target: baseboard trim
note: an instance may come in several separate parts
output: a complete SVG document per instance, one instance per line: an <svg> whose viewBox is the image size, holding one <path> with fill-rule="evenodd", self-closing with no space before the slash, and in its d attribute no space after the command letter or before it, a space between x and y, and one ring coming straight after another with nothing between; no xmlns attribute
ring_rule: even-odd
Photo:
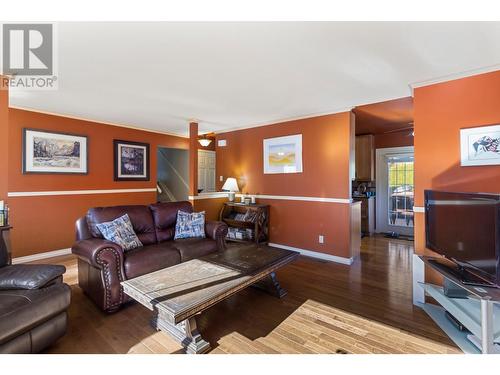
<svg viewBox="0 0 500 375"><path fill-rule="evenodd" d="M12 259L12 263L15 264L26 263L34 261L46 259L54 257L62 256L71 254L71 248L66 248L64 249L63 249L52 251L35 254L27 256L20 257L14 258Z"/></svg>
<svg viewBox="0 0 500 375"><path fill-rule="evenodd" d="M274 243L269 243L269 246L274 247L281 248L286 250L297 251L302 255L314 258L330 261L347 265L351 265L353 262L353 257L349 258L337 256L329 254L322 253L315 251L303 249L285 245Z"/></svg>

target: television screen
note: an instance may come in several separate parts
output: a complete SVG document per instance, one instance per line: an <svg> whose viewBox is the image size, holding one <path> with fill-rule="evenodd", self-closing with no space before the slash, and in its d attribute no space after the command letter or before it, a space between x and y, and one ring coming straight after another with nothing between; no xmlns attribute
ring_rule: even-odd
<svg viewBox="0 0 500 375"><path fill-rule="evenodd" d="M425 196L426 242L427 247L464 267L472 267L474 271L479 271L480 276L488 276L494 283L498 283L497 271L499 248L499 228L498 217L500 205L500 196L492 194L443 192L427 190Z"/></svg>

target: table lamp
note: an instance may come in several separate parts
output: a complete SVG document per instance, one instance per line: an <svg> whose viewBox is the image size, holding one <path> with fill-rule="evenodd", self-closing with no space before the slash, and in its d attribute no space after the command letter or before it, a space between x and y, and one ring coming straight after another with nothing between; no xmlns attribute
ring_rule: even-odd
<svg viewBox="0 0 500 375"><path fill-rule="evenodd" d="M229 201L232 202L235 200L235 192L239 192L239 189L236 178L228 177L230 178L227 178L222 188L223 191L227 191L229 192L228 197Z"/></svg>

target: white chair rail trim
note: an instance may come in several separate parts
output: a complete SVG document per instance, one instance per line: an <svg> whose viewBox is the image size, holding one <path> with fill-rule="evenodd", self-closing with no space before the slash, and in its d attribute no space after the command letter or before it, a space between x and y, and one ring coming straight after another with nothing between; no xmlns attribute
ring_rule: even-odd
<svg viewBox="0 0 500 375"><path fill-rule="evenodd" d="M353 203L353 200L349 198L339 198L321 197L299 196L293 196L271 195L254 195L250 194L250 196L253 196L258 199L284 200L304 201L334 203L349 204ZM189 200L215 199L220 198L228 198L228 192L217 192L215 193L209 193L203 194L196 196L189 196ZM244 194L236 194L236 197L241 198Z"/></svg>
<svg viewBox="0 0 500 375"><path fill-rule="evenodd" d="M156 192L156 188L141 188L137 189L119 189L97 190L79 190L57 191L47 191L25 192L8 192L8 197L24 197L47 196L77 195L102 194L130 193Z"/></svg>

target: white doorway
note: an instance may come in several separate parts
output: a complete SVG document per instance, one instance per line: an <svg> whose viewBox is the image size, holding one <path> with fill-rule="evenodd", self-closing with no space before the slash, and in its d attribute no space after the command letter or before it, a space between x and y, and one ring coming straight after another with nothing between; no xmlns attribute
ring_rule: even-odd
<svg viewBox="0 0 500 375"><path fill-rule="evenodd" d="M413 236L414 232L414 214L413 210L414 200L414 146L402 147L376 149L376 189L377 193L376 204L376 230L380 233L394 232L400 235Z"/></svg>
<svg viewBox="0 0 500 375"><path fill-rule="evenodd" d="M216 151L198 150L198 189L200 193L215 192L216 190Z"/></svg>

